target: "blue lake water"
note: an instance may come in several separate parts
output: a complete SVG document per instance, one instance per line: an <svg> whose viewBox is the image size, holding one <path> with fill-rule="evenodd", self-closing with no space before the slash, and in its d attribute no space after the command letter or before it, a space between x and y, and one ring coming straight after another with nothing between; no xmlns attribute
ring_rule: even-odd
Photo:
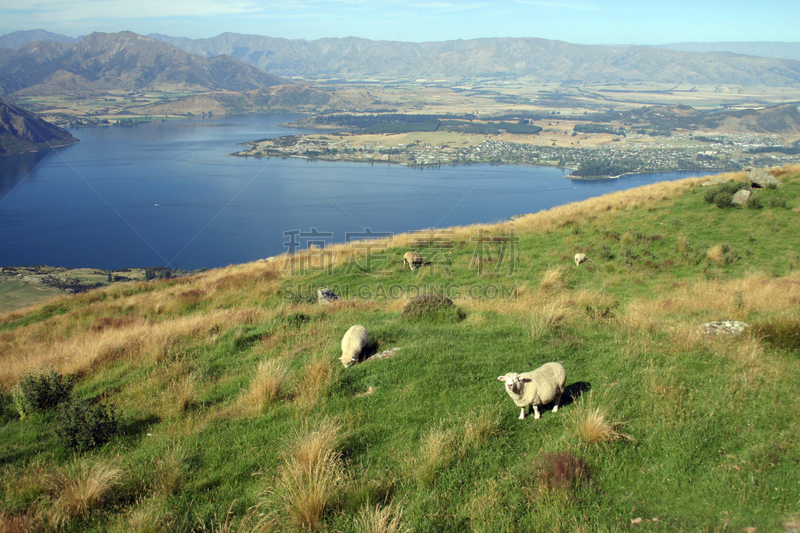
<svg viewBox="0 0 800 533"><path fill-rule="evenodd" d="M417 229L500 221L516 214L529 213L618 190L694 175L686 172L634 175L608 180L575 180L567 178L570 170L548 167L461 165L419 169L397 165L309 161L297 158L277 159L234 158L226 155L241 149L236 143L305 132L278 126L297 115L257 115L141 124L134 127L86 128L72 131L82 142L53 151L0 158L0 265L45 265L111 269L129 267L166 266L186 269L209 268L255 260L285 252L291 239L287 232L311 233L313 228L326 235L311 240L328 243L345 241L348 234L371 232L401 233ZM304 248L309 239L296 239Z"/></svg>

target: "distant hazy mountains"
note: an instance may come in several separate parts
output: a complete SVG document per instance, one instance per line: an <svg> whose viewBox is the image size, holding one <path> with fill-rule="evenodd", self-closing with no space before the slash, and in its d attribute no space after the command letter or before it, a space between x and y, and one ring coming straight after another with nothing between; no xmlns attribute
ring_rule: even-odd
<svg viewBox="0 0 800 533"><path fill-rule="evenodd" d="M421 43L374 41L357 38L331 38L308 41L226 33L210 39L171 38L161 35L152 36L196 54L209 57L226 54L276 74L350 79L367 77L428 78L534 77L542 81L605 83L654 82L704 84L787 86L800 85L800 61L745 56L722 52L707 53L685 52L653 47L618 47L577 45L564 42L534 38L494 38Z"/></svg>
<svg viewBox="0 0 800 533"><path fill-rule="evenodd" d="M86 94L95 91L122 90L188 90L247 91L292 83L287 80L241 62L229 56L202 57L189 53L157 40L128 32L111 34L94 33L75 43L46 42L38 41L30 43L16 50L0 49L0 96L13 93L17 96L64 94Z"/></svg>
<svg viewBox="0 0 800 533"><path fill-rule="evenodd" d="M664 45L659 47L678 51L701 52L701 53L712 52L727 52L746 55L784 59L800 60L800 42L791 43L783 42L713 42L711 43L680 43Z"/></svg>
<svg viewBox="0 0 800 533"><path fill-rule="evenodd" d="M50 42L71 43L81 40L83 37L74 38L59 34L49 32L41 29L34 30L18 31L6 35L0 36L0 48L8 48L16 50L34 41Z"/></svg>
<svg viewBox="0 0 800 533"><path fill-rule="evenodd" d="M78 142L68 131L48 123L36 115L21 109L5 101L0 98L0 156L16 153L36 151L41 149L66 145Z"/></svg>
<svg viewBox="0 0 800 533"><path fill-rule="evenodd" d="M38 30L11 34L0 38L0 62L0 95L36 86L33 92L51 93L99 88L204 88L212 90L248 91L288 83L263 71L283 76L353 79L374 77L448 79L511 78L528 76L544 81L575 83L622 83L653 82L692 84L799 86L800 78L800 43L683 43L663 47L637 46L620 47L580 45L535 38L494 38L421 43L378 41L356 38L330 38L306 41L227 33L208 39L175 38L154 34L152 39L127 32L112 34L95 33L74 43L62 42L71 38ZM24 44L25 39L50 40ZM249 69L236 59L260 70Z"/></svg>

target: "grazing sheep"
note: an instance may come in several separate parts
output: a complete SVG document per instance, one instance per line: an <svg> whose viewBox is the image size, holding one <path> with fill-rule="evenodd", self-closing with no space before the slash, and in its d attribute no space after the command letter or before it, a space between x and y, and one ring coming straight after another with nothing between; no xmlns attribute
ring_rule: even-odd
<svg viewBox="0 0 800 533"><path fill-rule="evenodd" d="M410 269L421 268L423 265L423 259L421 255L417 252L413 252L409 251L403 255L404 268L407 263Z"/></svg>
<svg viewBox="0 0 800 533"><path fill-rule="evenodd" d="M557 412L560 402L561 396L565 390L566 372L564 368L560 363L550 362L530 372L520 374L514 373L509 373L503 376L499 376L498 380L505 382L507 392L517 406L521 408L519 419L525 419L525 407L531 406L535 414L535 420L540 418L538 407L554 402L553 412Z"/></svg>
<svg viewBox="0 0 800 533"><path fill-rule="evenodd" d="M588 261L588 257L583 253L579 253L574 256L574 259L577 266L584 262Z"/></svg>
<svg viewBox="0 0 800 533"><path fill-rule="evenodd" d="M363 350L367 347L369 340L368 334L365 328L361 325L354 325L347 331L342 339L341 345L342 351L341 361L344 366L348 367L358 362L359 357Z"/></svg>

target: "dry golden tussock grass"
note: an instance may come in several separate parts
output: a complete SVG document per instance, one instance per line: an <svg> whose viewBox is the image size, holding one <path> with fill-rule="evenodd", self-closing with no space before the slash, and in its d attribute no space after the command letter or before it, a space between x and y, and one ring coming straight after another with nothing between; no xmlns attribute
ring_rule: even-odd
<svg viewBox="0 0 800 533"><path fill-rule="evenodd" d="M461 442L463 451L466 451L478 447L500 433L501 429L500 422L500 412L498 407L491 409L485 409L471 412L466 417L463 429L464 433Z"/></svg>
<svg viewBox="0 0 800 533"><path fill-rule="evenodd" d="M574 316L575 313L568 303L561 298L547 301L535 307L531 314L530 321L530 331L533 339L539 339L556 328L565 321Z"/></svg>
<svg viewBox="0 0 800 533"><path fill-rule="evenodd" d="M312 428L305 422L296 433L284 453L283 463L280 468L275 490L279 506L295 527L310 530L317 530L321 525L323 515L337 491L343 485L345 478L341 461L341 453L336 449L342 437L342 428L339 422L333 419L324 419Z"/></svg>
<svg viewBox="0 0 800 533"><path fill-rule="evenodd" d="M52 368L63 374L79 375L110 362L119 360L138 361L148 364L156 363L175 356L184 342L195 342L218 331L228 329L236 325L252 323L263 318L267 313L257 309L211 311L205 314L174 318L157 321L143 320L117 328L104 328L99 331L90 329L75 332L71 337L55 337L46 342L27 336L28 328L23 327L0 339L0 387L9 390L25 374L36 370Z"/></svg>
<svg viewBox="0 0 800 533"><path fill-rule="evenodd" d="M633 440L630 436L617 431L624 424L608 421L608 407L595 405L593 390L591 391L587 399L583 397L576 401L573 409L569 411L568 417L571 424L573 433L582 441L591 444L603 443L621 439Z"/></svg>
<svg viewBox="0 0 800 533"><path fill-rule="evenodd" d="M56 527L63 527L72 517L85 514L90 510L101 506L106 498L118 483L123 471L110 463L100 461L91 466L84 462L80 463L72 468L60 470L53 478L54 489L56 500L49 512L49 522Z"/></svg>
<svg viewBox="0 0 800 533"><path fill-rule="evenodd" d="M441 426L433 428L423 437L418 453L409 460L409 465L413 476L422 486L430 487L434 485L439 471L449 465L458 451L455 432L444 428Z"/></svg>
<svg viewBox="0 0 800 533"><path fill-rule="evenodd" d="M153 487L156 493L166 498L178 492L181 488L185 480L188 473L186 462L188 455L180 444L174 444L155 462L153 474Z"/></svg>
<svg viewBox="0 0 800 533"><path fill-rule="evenodd" d="M716 263L720 263L724 262L725 256L724 251L725 253L724 247L721 243L712 247L707 251L706 255L709 260Z"/></svg>
<svg viewBox="0 0 800 533"><path fill-rule="evenodd" d="M558 266L560 267L551 268L544 271L540 283L540 288L546 290L559 288L562 284L562 279L565 269L564 267Z"/></svg>
<svg viewBox="0 0 800 533"><path fill-rule="evenodd" d="M631 329L673 331L676 338L703 323L723 319L747 320L785 314L789 309L792 316L800 318L800 310L796 304L800 299L800 273L793 273L786 277L776 278L764 273L752 273L742 278L723 281L700 281L673 289L666 295L650 299L635 298L625 306L622 322Z"/></svg>
<svg viewBox="0 0 800 533"><path fill-rule="evenodd" d="M358 515L355 519L355 523L358 531L364 533L410 533L412 529L404 528L402 519L403 513L401 509L395 509L391 504L383 507L377 506L373 508L363 507L360 510Z"/></svg>
<svg viewBox="0 0 800 533"><path fill-rule="evenodd" d="M167 506L164 501L157 497L153 497L145 500L140 500L134 505L128 508L124 514L117 515L113 521L109 524L108 529L109 533L166 533L172 530L171 518L166 510Z"/></svg>
<svg viewBox="0 0 800 533"><path fill-rule="evenodd" d="M327 390L333 376L333 371L331 367L331 362L323 355L316 355L310 360L296 376L294 390L294 403L298 410L298 416L313 409L314 409L321 397Z"/></svg>
<svg viewBox="0 0 800 533"><path fill-rule="evenodd" d="M261 413L280 397L285 388L289 372L287 364L275 358L274 358L259 363L253 379L247 392L242 396L241 401L246 410L252 413Z"/></svg>

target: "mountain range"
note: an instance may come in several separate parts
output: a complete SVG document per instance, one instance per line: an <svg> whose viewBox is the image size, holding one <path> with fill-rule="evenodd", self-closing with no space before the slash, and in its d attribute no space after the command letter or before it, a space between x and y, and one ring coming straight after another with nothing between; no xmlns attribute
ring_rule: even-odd
<svg viewBox="0 0 800 533"><path fill-rule="evenodd" d="M759 42L712 42L708 43L694 42L667 44L658 47L679 51L696 52L706 53L709 52L728 52L737 54L784 59L800 60L800 42L776 42L763 41Z"/></svg>
<svg viewBox="0 0 800 533"><path fill-rule="evenodd" d="M227 56L202 57L189 53L157 40L130 32L111 33L94 33L74 43L45 42L35 41L16 50L0 49L0 95L28 96L84 94L94 91L123 90L159 90L164 91L187 90L246 91L293 83Z"/></svg>
<svg viewBox="0 0 800 533"><path fill-rule="evenodd" d="M47 122L36 115L0 99L0 156L16 153L36 151L41 149L66 145L78 142L68 131Z"/></svg>
<svg viewBox="0 0 800 533"><path fill-rule="evenodd" d="M87 83L75 75L88 79L90 85L130 87L205 87L211 90L252 90L286 82L264 80L233 62L232 58L276 75L336 79L391 78L416 79L455 79L535 77L539 82L628 83L649 82L759 86L800 86L800 43L690 43L666 45L662 47L581 45L536 38L492 38L421 43L377 41L352 37L304 40L226 33L207 39L192 39L153 34L149 37L195 55L183 56L177 52L157 48L147 38L128 32L113 34L93 34L74 43L52 41L72 39L37 30L30 32L18 32L0 37L0 59L0 87L6 94L20 89L17 76L32 68L36 73L23 76L23 83L50 84L53 91L85 87ZM102 42L113 42L116 49L120 39L139 44L151 51L119 57L104 51L101 60L81 65L80 57L95 52ZM59 60L78 65L73 69L62 69L66 74L54 71ZM169 61L177 61L181 66L159 76L158 68L168 68ZM25 39L51 39L47 42L21 44ZM208 75L213 72L231 74L220 79ZM41 77L46 66L53 80ZM201 58L217 63L213 66L202 63ZM50 56L64 56L54 62ZM758 57L759 53L778 57ZM161 62L153 61L157 54Z"/></svg>
<svg viewBox="0 0 800 533"><path fill-rule="evenodd" d="M422 43L374 41L352 37L319 39L310 41L225 33L210 39L172 38L156 34L151 36L196 54L209 57L226 54L275 74L319 78L337 78L352 79L378 77L413 79L454 79L535 77L538 81L589 83L627 83L650 82L729 85L800 86L800 61L739 55L726 52L698 53L643 46L619 47L571 44L566 42L534 38L491 38Z"/></svg>

